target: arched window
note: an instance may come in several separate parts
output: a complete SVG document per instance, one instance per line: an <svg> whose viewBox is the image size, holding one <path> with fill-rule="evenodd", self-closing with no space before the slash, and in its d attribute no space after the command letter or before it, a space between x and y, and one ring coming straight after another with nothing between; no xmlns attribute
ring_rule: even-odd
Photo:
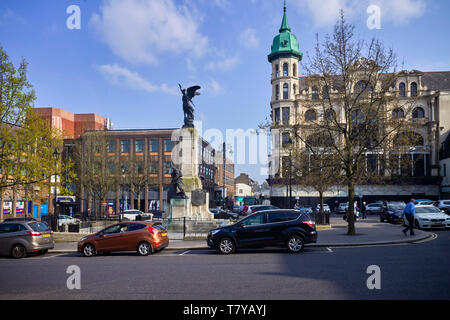
<svg viewBox="0 0 450 320"><path fill-rule="evenodd" d="M403 118L405 117L403 109L399 108L397 108L393 110L392 113L393 118Z"/></svg>
<svg viewBox="0 0 450 320"><path fill-rule="evenodd" d="M296 91L297 87L296 89L296 84L293 84L293 93L295 96L297 89Z"/></svg>
<svg viewBox="0 0 450 320"><path fill-rule="evenodd" d="M322 99L324 100L328 100L329 98L328 86L327 88L326 84L322 89Z"/></svg>
<svg viewBox="0 0 450 320"><path fill-rule="evenodd" d="M319 98L319 94L318 89L315 85L313 88L312 86L312 99L314 100L318 100Z"/></svg>
<svg viewBox="0 0 450 320"><path fill-rule="evenodd" d="M368 81L364 80L360 80L355 86L354 91L355 96L361 93L364 94L368 94L368 93L373 91L373 88L370 86L369 85Z"/></svg>
<svg viewBox="0 0 450 320"><path fill-rule="evenodd" d="M275 75L277 79L279 76L279 66L277 63L275 66Z"/></svg>
<svg viewBox="0 0 450 320"><path fill-rule="evenodd" d="M280 96L280 89L278 83L275 88L275 99L278 100L279 100Z"/></svg>
<svg viewBox="0 0 450 320"><path fill-rule="evenodd" d="M289 64L285 63L283 65L283 76L288 76L288 65Z"/></svg>
<svg viewBox="0 0 450 320"><path fill-rule="evenodd" d="M406 95L406 91L405 82L404 84L403 82L399 84L399 94L401 97L405 97Z"/></svg>
<svg viewBox="0 0 450 320"><path fill-rule="evenodd" d="M416 82L412 82L410 86L411 93L411 97L416 97L417 95L417 84Z"/></svg>
<svg viewBox="0 0 450 320"><path fill-rule="evenodd" d="M308 121L313 121L317 120L316 112L314 110L310 109L305 112L305 120Z"/></svg>
<svg viewBox="0 0 450 320"><path fill-rule="evenodd" d="M416 119L417 118L424 118L425 116L424 109L420 107L418 107L413 110L412 117Z"/></svg>
<svg viewBox="0 0 450 320"><path fill-rule="evenodd" d="M324 115L324 119L327 121L332 121L336 118L336 114L334 110L333 109L329 109L325 111Z"/></svg>
<svg viewBox="0 0 450 320"><path fill-rule="evenodd" d="M289 88L287 83L283 84L283 99L289 99Z"/></svg>
<svg viewBox="0 0 450 320"><path fill-rule="evenodd" d="M293 66L293 75L294 77L297 76L297 64L294 63Z"/></svg>

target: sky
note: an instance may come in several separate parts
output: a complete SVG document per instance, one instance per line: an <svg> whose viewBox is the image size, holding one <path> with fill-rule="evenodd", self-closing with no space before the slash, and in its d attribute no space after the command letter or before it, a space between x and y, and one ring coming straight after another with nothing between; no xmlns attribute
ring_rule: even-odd
<svg viewBox="0 0 450 320"><path fill-rule="evenodd" d="M58 107L74 113L95 113L111 119L114 129L135 128L173 128L183 126L181 96L178 83L185 87L201 85L201 95L195 98L195 120L199 122L202 133L216 148L220 142L217 133L227 136L227 130L239 130L252 133L270 116L271 86L270 82L271 66L267 59L273 39L281 25L283 10L283 0L4 0L0 2L0 44L16 66L24 58L29 63L28 78L37 94L36 107ZM448 33L450 29L450 0L287 0L287 16L292 32L296 35L305 58L313 50L317 33L319 40L331 33L341 7L350 23L355 24L357 38L369 40L374 36L397 53L399 69L430 71L450 70L450 43ZM255 148L249 138L245 147L238 150L238 143L228 146L228 153L235 163L235 176L244 171L253 179L261 182L265 180L264 168L267 161L265 148ZM379 24L374 28L368 21L373 21L373 5L379 9ZM74 18L73 4L79 8L79 21ZM299 74L304 74L301 63Z"/></svg>

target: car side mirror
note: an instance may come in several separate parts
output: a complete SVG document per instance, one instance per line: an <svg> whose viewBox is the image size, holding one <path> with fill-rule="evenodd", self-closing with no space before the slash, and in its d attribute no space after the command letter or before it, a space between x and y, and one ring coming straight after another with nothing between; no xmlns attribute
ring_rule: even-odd
<svg viewBox="0 0 450 320"><path fill-rule="evenodd" d="M96 235L101 238L104 236L104 233L102 232L100 232Z"/></svg>
<svg viewBox="0 0 450 320"><path fill-rule="evenodd" d="M240 227L245 228L246 226L244 223L240 223L239 225Z"/></svg>

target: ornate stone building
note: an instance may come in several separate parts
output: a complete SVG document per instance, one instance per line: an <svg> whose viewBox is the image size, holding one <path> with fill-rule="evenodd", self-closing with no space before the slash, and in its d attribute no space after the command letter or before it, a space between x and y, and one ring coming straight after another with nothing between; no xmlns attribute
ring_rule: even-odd
<svg viewBox="0 0 450 320"><path fill-rule="evenodd" d="M406 200L412 196L435 199L440 198L442 176L447 173L443 168L448 166L445 156L448 152L450 121L450 71L440 72L423 72L416 70L408 71L404 70L395 74L395 83L389 93L398 101L414 98L414 108L408 113L400 108L390 111L392 117L410 117L416 143L408 149L407 156L411 158L413 164L406 178L394 183L360 185L356 187L356 196L362 196L364 201L399 199ZM269 163L273 170L268 180L271 187L271 196L272 204L287 207L288 190L286 186L286 177L283 177L283 157L288 156L282 148L290 138L288 127L294 125L302 125L323 115L309 107L311 100L318 99L329 93L323 87L317 86L308 77L299 77L299 64L302 59L298 41L288 25L285 6L281 27L274 39L268 59L272 67L271 82L272 86L271 109L272 124L281 128L279 135L274 135ZM316 203L318 194L293 183L291 196L306 204ZM329 203L346 201L347 191L345 186L337 185L325 194ZM339 118L343 111L334 105L335 116ZM446 146L447 153L441 151Z"/></svg>

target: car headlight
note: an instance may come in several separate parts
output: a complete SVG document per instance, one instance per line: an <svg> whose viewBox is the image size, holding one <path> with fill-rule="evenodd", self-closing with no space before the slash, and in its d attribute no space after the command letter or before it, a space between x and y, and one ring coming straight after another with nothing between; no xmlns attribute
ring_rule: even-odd
<svg viewBox="0 0 450 320"><path fill-rule="evenodd" d="M429 219L425 218L419 218L419 220L425 221L429 221Z"/></svg>
<svg viewBox="0 0 450 320"><path fill-rule="evenodd" d="M89 237L84 237L79 240L82 241L83 241L87 239Z"/></svg>

